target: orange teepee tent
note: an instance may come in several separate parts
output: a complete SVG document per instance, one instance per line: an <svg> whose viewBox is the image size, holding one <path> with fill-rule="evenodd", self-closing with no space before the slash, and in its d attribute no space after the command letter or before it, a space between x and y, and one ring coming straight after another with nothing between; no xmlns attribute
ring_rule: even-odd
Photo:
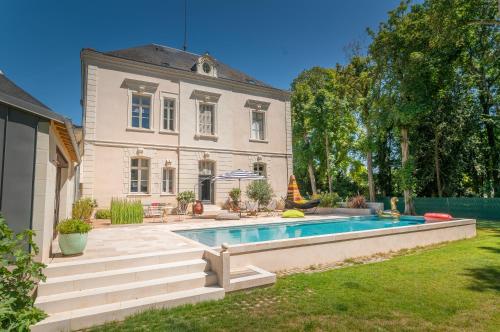
<svg viewBox="0 0 500 332"><path fill-rule="evenodd" d="M300 193L296 180L294 175L291 175L290 178L288 186L287 195L287 200L295 202L299 202L304 201L304 200Z"/></svg>

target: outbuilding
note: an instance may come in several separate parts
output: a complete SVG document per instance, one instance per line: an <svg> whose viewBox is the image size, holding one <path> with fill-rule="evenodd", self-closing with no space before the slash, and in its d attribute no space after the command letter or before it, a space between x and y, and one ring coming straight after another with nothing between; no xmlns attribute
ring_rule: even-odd
<svg viewBox="0 0 500 332"><path fill-rule="evenodd" d="M40 260L47 261L50 255L52 241L55 236L55 227L60 220L70 216L73 203L78 195L78 166L80 162L80 152L75 129L70 120L54 112L0 72L0 210L7 223L16 233L30 228L36 232L35 241L40 249Z"/></svg>

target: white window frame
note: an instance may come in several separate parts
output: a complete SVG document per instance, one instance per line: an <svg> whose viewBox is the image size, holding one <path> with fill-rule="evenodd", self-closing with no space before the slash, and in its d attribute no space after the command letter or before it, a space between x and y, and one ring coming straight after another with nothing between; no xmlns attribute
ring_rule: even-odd
<svg viewBox="0 0 500 332"><path fill-rule="evenodd" d="M159 128L159 132L165 134L178 134L179 122L179 104L178 100L177 95L171 93L161 92L160 95L160 108L161 106L160 115ZM174 126L173 130L165 129L164 126L165 101L166 99L174 101Z"/></svg>
<svg viewBox="0 0 500 332"><path fill-rule="evenodd" d="M161 191L162 195L175 195L176 191L175 180L176 173L174 167L164 167L162 168L161 179ZM164 178L164 174L168 174L168 172L172 172L172 191L168 191L168 181L166 184L166 192L164 189L164 183L166 180L166 178Z"/></svg>
<svg viewBox="0 0 500 332"><path fill-rule="evenodd" d="M150 132L154 132L154 95L155 94L151 93L128 89L128 97L129 103L128 101L127 116L127 130L132 131ZM145 96L150 98L150 109L149 128L137 127L132 127L132 111L133 103L132 101L133 95ZM140 121L141 126L143 121Z"/></svg>
<svg viewBox="0 0 500 332"><path fill-rule="evenodd" d="M218 110L217 103L208 102L204 101L198 101L196 107L196 133L198 138L200 138L217 139L218 135ZM212 133L209 134L200 132L200 113L202 105L211 105L213 108L213 117L212 121L213 125Z"/></svg>
<svg viewBox="0 0 500 332"><path fill-rule="evenodd" d="M254 162L252 165L252 172L256 173L254 174L259 174L258 171L255 170L256 166L259 165L263 166L263 174L262 174L266 179L267 177L267 164L265 162L257 161L259 162Z"/></svg>
<svg viewBox="0 0 500 332"><path fill-rule="evenodd" d="M131 157L129 161L130 165L129 174L129 194L134 195L149 195L151 191L151 159L146 157ZM141 160L148 160L148 168L147 166L148 174L147 191L145 192L140 191L141 187L141 182L142 182L141 178L142 174L141 170L145 168L141 166ZM132 171L133 169L137 169L138 176L137 177L138 187L137 185L138 191L136 192L132 191ZM138 166L132 166L132 160L138 160Z"/></svg>
<svg viewBox="0 0 500 332"><path fill-rule="evenodd" d="M267 118L266 111L255 109L251 109L250 112L250 140L252 141L263 142L267 142ZM253 114L255 113L262 114L263 116L263 126L262 131L263 129L263 138L261 139L252 137L253 133Z"/></svg>

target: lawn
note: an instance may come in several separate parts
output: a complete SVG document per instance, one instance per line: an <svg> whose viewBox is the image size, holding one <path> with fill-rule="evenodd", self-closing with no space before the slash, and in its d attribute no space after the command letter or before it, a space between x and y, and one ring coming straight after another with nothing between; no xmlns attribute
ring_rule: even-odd
<svg viewBox="0 0 500 332"><path fill-rule="evenodd" d="M500 222L480 222L478 229L478 234L476 238L410 251L386 261L371 264L359 265L312 274L298 274L278 279L277 285L271 287L226 295L224 300L181 307L170 310L154 310L130 317L123 322L109 324L93 329L93 331L293 331L345 331L349 330L412 331L500 331Z"/></svg>

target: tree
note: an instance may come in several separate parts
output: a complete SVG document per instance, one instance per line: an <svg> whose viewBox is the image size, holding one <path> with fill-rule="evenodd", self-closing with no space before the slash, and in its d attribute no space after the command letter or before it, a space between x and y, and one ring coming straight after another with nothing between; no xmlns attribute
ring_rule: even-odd
<svg viewBox="0 0 500 332"><path fill-rule="evenodd" d="M257 180L252 182L247 186L246 193L248 197L258 203L258 210L262 206L267 206L270 202L273 196L273 190L271 185L265 180Z"/></svg>
<svg viewBox="0 0 500 332"><path fill-rule="evenodd" d="M355 55L350 59L350 63L345 67L344 72L346 91L349 101L350 108L357 111L362 124L365 129L365 142L363 145L363 151L366 155L366 165L368 180L369 197L370 201L375 201L375 186L373 172L373 146L374 134L373 136L374 127L373 123L375 114L374 110L374 106L376 94L375 86L376 80L374 66L369 57Z"/></svg>

